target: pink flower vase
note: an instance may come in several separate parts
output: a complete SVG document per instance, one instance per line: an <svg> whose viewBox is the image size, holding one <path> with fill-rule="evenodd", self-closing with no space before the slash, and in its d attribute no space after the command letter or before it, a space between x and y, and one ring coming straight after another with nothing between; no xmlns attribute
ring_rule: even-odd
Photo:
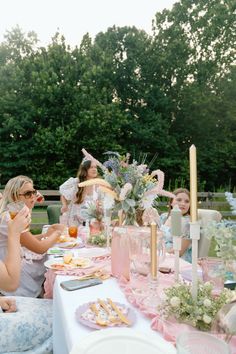
<svg viewBox="0 0 236 354"><path fill-rule="evenodd" d="M91 235L95 235L101 233L102 229L102 223L99 221L95 219L96 220L92 220L90 224L90 233Z"/></svg>
<svg viewBox="0 0 236 354"><path fill-rule="evenodd" d="M128 280L130 280L130 267L129 246L129 234L133 234L137 237L141 237L141 234L149 232L149 228L145 227L139 227L132 225L123 226L115 227L112 232L111 253L111 265L112 275L118 278L123 277Z"/></svg>
<svg viewBox="0 0 236 354"><path fill-rule="evenodd" d="M129 258L128 239L128 231L131 226L119 226L121 227L116 227L114 228L112 233L111 252L111 268L112 274L113 276L118 278L123 277L128 280L129 280L130 276L130 262Z"/></svg>

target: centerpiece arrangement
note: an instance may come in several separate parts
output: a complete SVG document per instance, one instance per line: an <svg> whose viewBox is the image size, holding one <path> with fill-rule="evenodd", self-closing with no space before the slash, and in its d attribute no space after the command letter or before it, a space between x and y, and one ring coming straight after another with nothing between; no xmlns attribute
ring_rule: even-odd
<svg viewBox="0 0 236 354"><path fill-rule="evenodd" d="M231 301L235 298L235 292L225 289L216 297L213 292L213 288L212 284L208 282L204 283L199 283L197 301L194 300L191 293L191 285L188 283L182 282L184 283L177 283L172 287L165 289L165 294L166 296L164 301L158 309L161 315L165 318L169 319L174 318L176 321L188 324L202 331L206 331L210 330L218 312L222 307L222 306Z"/></svg>
<svg viewBox="0 0 236 354"><path fill-rule="evenodd" d="M83 148L83 152L87 158L94 159L99 167L101 168L103 180L99 178L86 181L79 184L82 187L95 184L99 185L100 192L105 194L104 198L103 209L112 209L112 218L122 219L122 224L131 225L150 224L153 220L158 224L159 216L157 210L153 207L153 203L156 197L162 195L162 196L173 197L172 193L163 190L164 182L164 173L160 170L156 170L150 173L146 164L139 164L136 160L130 161L130 154L122 155L116 152L108 152L104 154L109 158L102 164L96 160Z"/></svg>

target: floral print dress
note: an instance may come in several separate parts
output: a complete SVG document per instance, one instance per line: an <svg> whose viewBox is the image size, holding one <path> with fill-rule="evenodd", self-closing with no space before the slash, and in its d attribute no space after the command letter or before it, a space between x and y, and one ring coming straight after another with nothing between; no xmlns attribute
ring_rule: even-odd
<svg viewBox="0 0 236 354"><path fill-rule="evenodd" d="M0 312L0 353L17 354L51 354L53 349L52 330L52 320L53 316L52 305L52 300L19 297L15 297L17 306L17 312L9 313Z"/></svg>

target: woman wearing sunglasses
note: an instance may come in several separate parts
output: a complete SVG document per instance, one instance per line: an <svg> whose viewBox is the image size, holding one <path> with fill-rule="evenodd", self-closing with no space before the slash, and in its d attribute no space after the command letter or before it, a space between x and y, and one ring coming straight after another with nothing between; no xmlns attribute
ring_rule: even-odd
<svg viewBox="0 0 236 354"><path fill-rule="evenodd" d="M20 284L18 288L15 292L8 293L4 292L4 289L0 290L4 294L34 297L38 297L42 290L42 285L44 281L44 274L46 270L44 266L45 256L42 256L57 240L64 227L63 225L55 224L49 228L46 234L32 235L30 231L25 231L20 234L20 240L21 246L23 246L27 249L35 253L41 255L30 256L29 257L23 248L21 263L21 269ZM0 202L0 261L5 258L7 250L8 230L7 223L10 217L10 216L7 212L7 205L12 202L22 201L31 211L34 206L37 198L37 192L33 186L33 181L29 178L25 176L18 176L9 180L5 187L2 198Z"/></svg>

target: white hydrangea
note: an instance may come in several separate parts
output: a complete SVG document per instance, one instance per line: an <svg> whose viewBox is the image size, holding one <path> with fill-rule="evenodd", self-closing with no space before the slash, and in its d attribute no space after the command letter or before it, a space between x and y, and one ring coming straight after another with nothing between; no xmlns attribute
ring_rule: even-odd
<svg viewBox="0 0 236 354"><path fill-rule="evenodd" d="M204 313L203 318L204 323L209 324L212 322L212 318L206 314L205 315Z"/></svg>
<svg viewBox="0 0 236 354"><path fill-rule="evenodd" d="M212 303L210 299L206 299L203 301L203 305L206 307L211 307Z"/></svg>
<svg viewBox="0 0 236 354"><path fill-rule="evenodd" d="M180 301L179 297L175 296L171 298L170 301L170 305L173 307L179 307L181 301Z"/></svg>

